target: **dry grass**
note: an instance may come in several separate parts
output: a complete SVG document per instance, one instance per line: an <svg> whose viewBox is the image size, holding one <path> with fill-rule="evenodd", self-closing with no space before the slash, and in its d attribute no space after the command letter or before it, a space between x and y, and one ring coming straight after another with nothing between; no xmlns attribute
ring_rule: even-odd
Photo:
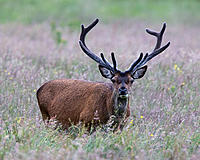
<svg viewBox="0 0 200 160"><path fill-rule="evenodd" d="M110 133L106 134L100 130L90 136L83 134L83 131L74 139L64 133L45 128L41 118L35 95L36 90L46 81L59 78L68 78L85 79L93 81L108 81L101 77L95 63L88 59L80 50L78 44L79 33L75 31L73 32L65 28L58 28L63 39L66 40L66 44L57 44L53 38L53 34L48 24L27 26L17 24L0 26L0 127L0 159L132 159L196 159L200 156L199 147L200 139L199 128L200 121L199 117L200 113L200 83L199 79L200 75L200 31L198 27L192 26L172 25L168 24L164 42L171 41L171 45L169 49L149 63L149 69L146 75L142 80L138 80L132 88L131 103L132 114L129 121L133 120L122 133L114 134ZM105 25L101 24L91 32L87 41L89 46L97 53L104 52L108 58L110 53L114 51L118 61L118 65L121 70L126 69L134 61L141 51L145 52L150 51L153 47L155 40L144 32L145 27L153 25L143 22L135 21L125 22L121 21L114 24ZM159 30L162 24L155 24L150 28Z"/></svg>

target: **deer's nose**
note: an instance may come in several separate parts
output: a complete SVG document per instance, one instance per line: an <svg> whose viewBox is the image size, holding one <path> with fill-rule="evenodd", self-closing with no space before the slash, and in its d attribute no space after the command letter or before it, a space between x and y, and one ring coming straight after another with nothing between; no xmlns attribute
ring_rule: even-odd
<svg viewBox="0 0 200 160"><path fill-rule="evenodd" d="M124 95L128 94L128 92L126 88L122 86L123 87L119 88L119 93L120 95Z"/></svg>

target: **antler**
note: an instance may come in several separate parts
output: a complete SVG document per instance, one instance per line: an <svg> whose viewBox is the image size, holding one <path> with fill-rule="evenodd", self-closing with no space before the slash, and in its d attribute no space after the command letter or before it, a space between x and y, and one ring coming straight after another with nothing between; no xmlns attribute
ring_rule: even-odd
<svg viewBox="0 0 200 160"><path fill-rule="evenodd" d="M132 72L132 73L136 71L136 69L144 65L145 64L154 57L156 56L165 50L170 44L170 42L167 43L167 44L160 48L162 42L162 38L165 30L166 28L166 23L164 23L162 28L160 32L159 33L152 31L148 29L146 29L146 32L156 37L157 39L157 41L154 49L150 54L146 53L146 54L143 58L143 53L141 53L139 57L131 66L128 70L127 72Z"/></svg>
<svg viewBox="0 0 200 160"><path fill-rule="evenodd" d="M93 53L93 52L89 50L85 43L85 38L87 34L99 21L97 18L94 22L87 27L85 29L84 25L81 25L81 33L79 42L80 46L82 49L85 54L86 52L86 54L100 65L108 69L114 73L117 71L116 65L116 61L115 58L114 53L111 53L111 55L113 63L113 68L110 64L105 58L102 52L100 55L101 55L101 58L100 58Z"/></svg>

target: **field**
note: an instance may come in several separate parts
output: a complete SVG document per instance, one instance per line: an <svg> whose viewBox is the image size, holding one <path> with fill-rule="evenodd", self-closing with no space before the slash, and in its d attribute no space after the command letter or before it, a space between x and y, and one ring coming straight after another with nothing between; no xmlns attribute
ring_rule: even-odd
<svg viewBox="0 0 200 160"><path fill-rule="evenodd" d="M197 0L192 1L188 6L187 0L173 8L172 0L168 2L158 1L162 10L166 6L176 13L169 14L166 9L158 18L157 14L163 12L156 7L150 16L148 12L141 14L140 10L151 9L157 1L150 1L148 6L140 2L135 3L138 13L129 11L121 13L120 7L129 6L132 1L124 3L119 0L115 3L111 0L101 2L91 3L88 7L84 4L84 11L82 16L76 7L70 7L75 5L82 6L81 1L65 1L69 6L64 12L70 19L65 18L65 14L60 17L62 8L56 9L55 0L51 0L48 5L38 1L23 1L13 4L10 0L6 1L0 0L1 5L0 38L0 159L92 159L200 159L200 135L199 131L200 125L200 31L200 18L197 11L200 4ZM99 55L102 51L109 60L111 51L115 52L119 69L124 70L139 56L140 52L149 52L153 49L155 42L154 38L145 33L145 28L150 28L158 31L161 27L163 20L167 22L167 29L163 41L163 45L170 40L172 45L163 53L148 63L148 70L144 78L135 82L131 91L131 116L126 127L122 132L114 133L106 133L99 129L91 135L86 134L84 129L77 128L70 134L45 127L37 104L36 91L44 82L55 79L66 78L83 79L91 81L109 81L101 77L96 63L89 59L80 49L78 43L80 31L79 26L83 17L83 24L89 24L96 16L100 18L100 22L88 36L87 45ZM16 13L8 14L10 10L4 6L16 5ZM107 7L103 8L104 12L97 5L105 2ZM34 6L30 12L23 11L31 4ZM174 14L182 13L184 9L188 9L183 17ZM47 11L41 9L42 5L46 5ZM90 16L96 8L96 15ZM66 20L65 24L60 22ZM173 3L180 3L180 0ZM113 11L109 8L113 6ZM119 19L117 15L122 15Z"/></svg>

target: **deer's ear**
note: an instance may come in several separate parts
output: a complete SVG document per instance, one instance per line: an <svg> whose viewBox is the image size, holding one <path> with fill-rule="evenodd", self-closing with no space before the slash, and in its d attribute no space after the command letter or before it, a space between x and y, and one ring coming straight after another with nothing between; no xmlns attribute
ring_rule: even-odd
<svg viewBox="0 0 200 160"><path fill-rule="evenodd" d="M102 76L106 78L111 79L114 75L110 70L100 65L99 64L99 69Z"/></svg>
<svg viewBox="0 0 200 160"><path fill-rule="evenodd" d="M147 68L147 66L142 66L144 67L139 68L133 73L131 74L132 78L136 79L140 79L141 78L145 75Z"/></svg>

